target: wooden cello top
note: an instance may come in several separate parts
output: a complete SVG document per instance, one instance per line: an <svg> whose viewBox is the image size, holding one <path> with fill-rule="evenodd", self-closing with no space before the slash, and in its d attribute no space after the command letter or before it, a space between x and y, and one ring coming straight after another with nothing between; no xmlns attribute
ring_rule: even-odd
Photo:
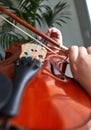
<svg viewBox="0 0 91 130"><path fill-rule="evenodd" d="M64 72L65 68L66 66L62 64L62 60L66 57L61 53L63 52L57 52L61 54L61 58L56 56L48 51L48 53L42 68L38 73L26 86L26 88L23 95L20 107L19 114L11 120L11 125L14 126L28 129L32 128L33 129L60 129L64 130L73 129L82 129L88 128L88 122L90 118L91 114L91 100L89 96L88 95L74 79L66 76ZM14 69L13 62L9 62L8 66L7 64L3 66L3 61L0 65L1 69L1 71L5 73L7 75L14 78ZM17 54L16 53L15 50L20 51L20 44L13 44L8 51L9 52L10 51L13 55L7 59L6 60L14 59L15 61L15 57L17 58L20 55L13 57ZM60 71L60 69L62 70L64 71ZM4 61L4 62L8 63L5 61ZM12 70L11 72L9 71Z"/></svg>

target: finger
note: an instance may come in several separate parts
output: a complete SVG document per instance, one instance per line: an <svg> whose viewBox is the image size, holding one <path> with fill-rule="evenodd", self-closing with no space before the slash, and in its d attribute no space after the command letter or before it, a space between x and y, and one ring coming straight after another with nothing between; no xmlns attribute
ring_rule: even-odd
<svg viewBox="0 0 91 130"><path fill-rule="evenodd" d="M62 34L57 28L53 27L47 30L49 31L45 34L52 36L50 35L53 35L54 33L55 36L61 38L62 36Z"/></svg>
<svg viewBox="0 0 91 130"><path fill-rule="evenodd" d="M46 34L46 35L50 37L50 36L52 32L52 28L49 28Z"/></svg>
<svg viewBox="0 0 91 130"><path fill-rule="evenodd" d="M91 54L91 46L87 48L88 55L89 54Z"/></svg>
<svg viewBox="0 0 91 130"><path fill-rule="evenodd" d="M47 35L57 42L57 45L61 46L62 44L63 46L62 33L59 31L61 30L56 29L58 28L53 27L51 28L49 28L46 34Z"/></svg>
<svg viewBox="0 0 91 130"><path fill-rule="evenodd" d="M63 40L61 31L54 27L52 28L50 28L49 31L51 33L50 37L51 37L55 40L57 41L59 46L63 45Z"/></svg>
<svg viewBox="0 0 91 130"><path fill-rule="evenodd" d="M68 51L69 59L71 63L77 62L76 61L78 57L78 46L71 46Z"/></svg>
<svg viewBox="0 0 91 130"><path fill-rule="evenodd" d="M50 28L48 32L52 34L55 34L53 35L57 38L61 38L62 37L62 33L60 32L61 31L54 27L52 28Z"/></svg>
<svg viewBox="0 0 91 130"><path fill-rule="evenodd" d="M38 36L37 39L40 40L43 38L40 36Z"/></svg>
<svg viewBox="0 0 91 130"><path fill-rule="evenodd" d="M87 49L84 47L79 47L79 57L83 57L87 55L88 55Z"/></svg>

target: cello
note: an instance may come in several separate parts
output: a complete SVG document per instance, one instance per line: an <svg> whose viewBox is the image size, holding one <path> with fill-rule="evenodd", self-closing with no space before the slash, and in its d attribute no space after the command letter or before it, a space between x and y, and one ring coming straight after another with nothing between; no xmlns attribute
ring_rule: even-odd
<svg viewBox="0 0 91 130"><path fill-rule="evenodd" d="M18 129L31 130L29 129L38 130L89 130L91 126L90 127L89 123L91 116L91 99L84 89L72 78L65 75L65 71L67 66L67 62L66 61L67 55L65 55L64 51L60 50L56 48L52 47L50 48L54 51L52 52L48 51L42 66L41 68L34 76L30 81L29 79L27 83L24 87L21 100L18 105L19 105L18 111L15 112L15 114L9 113L9 110L7 113L7 107L13 95L12 96L12 91L11 92L9 100L5 104L0 111L1 115L1 119L3 119L1 126L8 124L6 119L10 118L10 120L9 124L10 128L8 129L14 129L14 128ZM12 83L15 77L15 66L14 61L20 56L22 43L15 43L10 46L6 51L6 59L0 63L0 72L4 73L5 77L7 77ZM19 18L13 14L2 7L0 5L0 10L13 18L22 24L23 24L29 28L31 28L28 24L24 22ZM37 31L32 27L32 31L34 31L44 38L48 40L52 43L56 44L55 41L54 41L45 35ZM15 91L16 91L13 84L12 90ZM7 128L6 126L4 129Z"/></svg>

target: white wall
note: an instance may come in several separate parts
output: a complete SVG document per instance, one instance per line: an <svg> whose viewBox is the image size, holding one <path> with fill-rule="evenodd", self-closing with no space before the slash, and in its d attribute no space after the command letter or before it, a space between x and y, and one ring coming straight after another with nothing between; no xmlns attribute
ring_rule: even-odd
<svg viewBox="0 0 91 130"><path fill-rule="evenodd" d="M73 0L63 0L63 2L66 2L71 5L69 9L70 10L72 15L71 16L70 15L71 19L70 21L69 19L67 24L63 24L63 27L59 28L61 31L63 35L63 42L65 46L69 47L69 46L74 44L77 45L81 46L85 44L82 43L84 43L82 37L79 23L75 7ZM50 2L52 5L52 6L59 1L61 0L50 0Z"/></svg>

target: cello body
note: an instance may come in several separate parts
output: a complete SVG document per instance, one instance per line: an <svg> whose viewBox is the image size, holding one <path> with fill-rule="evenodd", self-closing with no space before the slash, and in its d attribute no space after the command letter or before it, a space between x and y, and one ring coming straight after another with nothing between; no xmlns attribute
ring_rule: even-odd
<svg viewBox="0 0 91 130"><path fill-rule="evenodd" d="M59 130L87 130L91 127L89 121L90 121L91 113L91 99L87 93L82 88L74 79L69 77L65 75L65 72L67 64L64 59L65 59L65 56L61 51L54 49L55 52L60 55L60 57L56 56L52 52L48 52L42 67L40 71L34 76L32 80L31 80L27 83L24 91L23 94L18 114L14 117L11 117L11 121L10 125L15 127L24 128L27 130ZM13 85L14 75L15 77L14 61L18 58L21 51L21 44L15 43L10 46L6 51L6 59L0 63L0 72L4 73L10 80Z"/></svg>

